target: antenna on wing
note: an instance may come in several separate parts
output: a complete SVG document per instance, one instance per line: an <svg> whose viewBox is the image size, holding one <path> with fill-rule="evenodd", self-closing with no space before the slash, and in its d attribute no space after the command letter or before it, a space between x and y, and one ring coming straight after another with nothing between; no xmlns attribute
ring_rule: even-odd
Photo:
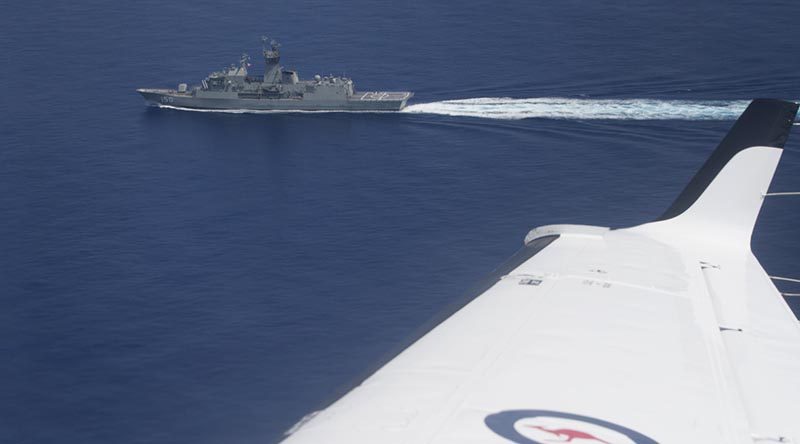
<svg viewBox="0 0 800 444"><path fill-rule="evenodd" d="M775 192L773 193L767 193L763 194L763 197L782 196L800 196L800 192ZM800 283L800 279L789 278L785 277L775 276L769 276L771 280L796 283ZM794 293L780 292L781 295L785 297L800 297L800 293Z"/></svg>
<svg viewBox="0 0 800 444"><path fill-rule="evenodd" d="M769 276L770 279L777 281L781 281L795 283L800 283L800 279L791 278L776 276ZM800 297L800 293L794 293L780 292L781 295L785 297Z"/></svg>
<svg viewBox="0 0 800 444"><path fill-rule="evenodd" d="M763 194L764 197L781 196L800 196L800 192L775 192L773 193L767 193Z"/></svg>

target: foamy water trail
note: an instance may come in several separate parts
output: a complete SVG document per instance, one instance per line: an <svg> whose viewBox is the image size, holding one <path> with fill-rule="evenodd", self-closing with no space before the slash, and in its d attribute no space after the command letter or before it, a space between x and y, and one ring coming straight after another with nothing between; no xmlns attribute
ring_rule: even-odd
<svg viewBox="0 0 800 444"><path fill-rule="evenodd" d="M485 97L412 104L403 109L401 113L444 115L451 116L514 120L533 118L581 120L599 119L620 120L735 120L749 104L749 100L669 100L647 99L591 99L569 98L513 98ZM199 112L265 114L296 113L391 113L395 111L306 111L227 109L223 110L195 109L177 107L166 105L158 105L163 108Z"/></svg>
<svg viewBox="0 0 800 444"><path fill-rule="evenodd" d="M512 120L532 118L565 119L583 120L590 119L632 120L735 120L749 104L749 100L709 100L705 101L689 100L623 99L538 98L504 98L486 97L413 104L405 108L402 112L413 113Z"/></svg>

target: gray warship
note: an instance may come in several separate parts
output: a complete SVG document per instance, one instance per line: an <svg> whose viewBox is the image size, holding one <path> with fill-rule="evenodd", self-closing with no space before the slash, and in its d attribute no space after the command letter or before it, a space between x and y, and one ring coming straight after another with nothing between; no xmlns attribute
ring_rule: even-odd
<svg viewBox="0 0 800 444"><path fill-rule="evenodd" d="M306 111L398 111L405 107L409 99L413 96L412 92L390 92L384 91L356 92L352 79L342 76L314 76L313 80L300 80L298 73L280 66L280 44L264 37L263 55L266 67L263 77L248 74L249 58L245 53L241 58L238 67L234 65L208 75L200 85L189 87L183 82L175 89L158 89L144 88L136 90L152 105L197 109L223 110Z"/></svg>

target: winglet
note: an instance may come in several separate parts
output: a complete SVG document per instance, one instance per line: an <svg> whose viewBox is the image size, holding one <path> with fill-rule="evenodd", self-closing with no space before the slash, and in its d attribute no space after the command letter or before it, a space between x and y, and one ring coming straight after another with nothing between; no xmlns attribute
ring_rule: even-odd
<svg viewBox="0 0 800 444"><path fill-rule="evenodd" d="M682 235L726 242L743 243L749 247L750 239L764 196L772 179L785 143L788 138L798 107L796 103L770 99L753 100L714 152L666 212L653 223L642 226L642 228L673 231L679 230Z"/></svg>

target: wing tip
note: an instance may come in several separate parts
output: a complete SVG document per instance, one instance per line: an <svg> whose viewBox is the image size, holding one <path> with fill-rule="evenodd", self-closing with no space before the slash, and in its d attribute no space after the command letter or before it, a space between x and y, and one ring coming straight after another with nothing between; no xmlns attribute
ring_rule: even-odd
<svg viewBox="0 0 800 444"><path fill-rule="evenodd" d="M672 204L656 221L662 221L674 218L680 215L690 208L700 197L716 177L734 156L745 149L756 146L764 146L782 149L787 141L798 110L798 103L776 99L763 98L753 100L737 120L716 149L678 197Z"/></svg>

